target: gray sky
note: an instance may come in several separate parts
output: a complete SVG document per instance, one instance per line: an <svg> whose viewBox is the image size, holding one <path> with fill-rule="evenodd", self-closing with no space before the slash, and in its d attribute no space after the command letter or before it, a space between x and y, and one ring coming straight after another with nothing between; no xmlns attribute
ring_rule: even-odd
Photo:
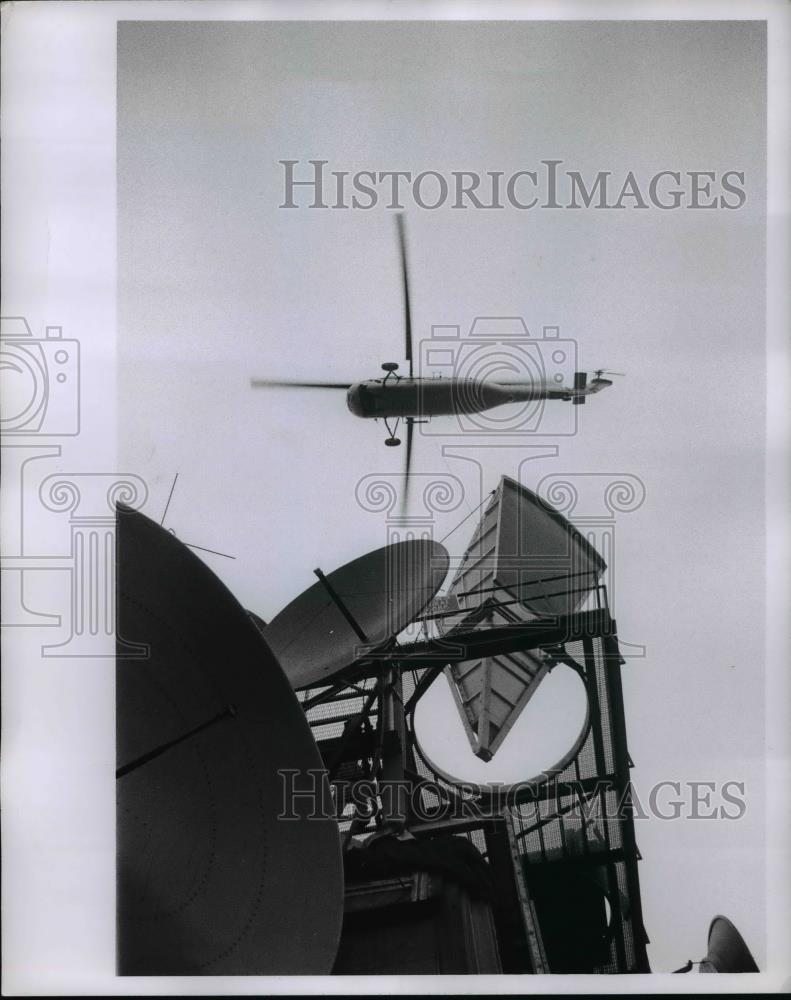
<svg viewBox="0 0 791 1000"><path fill-rule="evenodd" d="M723 911L739 925L760 963L763 956L763 772L764 176L764 42L758 23L254 24L129 23L119 28L118 157L120 459L151 486L147 514L161 518L174 475L180 473L166 522L184 540L236 556L204 558L245 605L269 619L314 577L386 541L384 519L355 505L354 486L368 472L400 472L402 454L382 447L383 427L352 418L340 393L270 393L248 389L250 376L352 380L375 376L382 360L402 361L402 306L392 212L283 210L280 159L327 159L335 170L530 170L552 157L589 176L601 169L648 178L659 170L745 170L748 201L740 211L420 211L407 211L416 341L438 324L470 325L475 316L520 315L535 335L548 324L577 341L582 368L611 367L628 375L581 410L578 436L535 442L559 445L559 456L527 462L521 478L530 489L549 473L630 473L646 484L644 506L618 518L614 604L622 638L647 646L647 656L624 666L627 725L638 795L661 780L745 781L748 812L739 822L647 820L637 824L644 912L653 967L661 972L703 955L710 916ZM536 698L491 765L472 758L446 691L431 692L432 728L462 777L528 775L557 757L547 735L578 730L579 703L564 678ZM479 500L470 464L441 454L443 439L434 427L416 442L415 471L451 473L463 479L470 508ZM485 491L517 472L524 449L480 451ZM472 520L447 542L457 556L472 532ZM469 507L437 520L435 537L442 537Z"/></svg>

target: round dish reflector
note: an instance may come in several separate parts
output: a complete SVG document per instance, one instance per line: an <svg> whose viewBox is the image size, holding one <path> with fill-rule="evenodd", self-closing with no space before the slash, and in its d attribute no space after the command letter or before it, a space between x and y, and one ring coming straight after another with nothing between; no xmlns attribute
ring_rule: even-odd
<svg viewBox="0 0 791 1000"><path fill-rule="evenodd" d="M327 681L361 658L370 647L384 642L404 629L426 608L441 587L449 568L448 552L440 543L425 539L415 539L392 544L364 555L329 574L302 593L278 614L264 632L264 636L295 689Z"/></svg>
<svg viewBox="0 0 791 1000"><path fill-rule="evenodd" d="M212 572L175 537L140 514L119 507L117 518L118 648L116 702L117 764L117 966L121 975L280 975L329 973L336 953L342 920L343 880L339 833L319 752L292 688L253 620ZM148 655L130 659L124 641L147 645ZM289 780L297 790L315 789L315 796L288 799Z"/></svg>

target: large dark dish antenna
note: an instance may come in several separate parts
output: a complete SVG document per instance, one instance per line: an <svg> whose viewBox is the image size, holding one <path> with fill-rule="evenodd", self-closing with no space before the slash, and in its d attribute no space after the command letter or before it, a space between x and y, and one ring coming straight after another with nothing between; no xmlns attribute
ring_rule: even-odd
<svg viewBox="0 0 791 1000"><path fill-rule="evenodd" d="M360 557L327 575L317 569L318 582L302 593L277 615L264 632L265 639L295 689L327 681L379 646L385 645L421 614L440 588L449 569L449 556L444 546L432 540L418 539L394 543Z"/></svg>
<svg viewBox="0 0 791 1000"><path fill-rule="evenodd" d="M756 962L741 934L731 921L726 916L718 915L713 919L709 929L708 952L700 964L700 973L756 973L760 971Z"/></svg>
<svg viewBox="0 0 791 1000"><path fill-rule="evenodd" d="M117 522L118 634L149 646L148 659L117 659L117 858L118 970L121 975L257 975L326 974L331 970L339 939L343 899L343 877L338 829L334 819L308 818L310 806L297 798L290 823L280 818L284 800L281 769L308 773L323 766L312 734L289 683L254 622L212 572L176 538L141 514L119 507ZM317 788L330 801L326 778Z"/></svg>

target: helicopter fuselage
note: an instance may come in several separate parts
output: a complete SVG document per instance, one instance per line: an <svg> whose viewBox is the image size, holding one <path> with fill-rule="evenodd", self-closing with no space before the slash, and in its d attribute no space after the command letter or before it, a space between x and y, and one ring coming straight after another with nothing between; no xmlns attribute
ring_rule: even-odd
<svg viewBox="0 0 791 1000"><path fill-rule="evenodd" d="M347 393L347 407L354 415L363 418L422 418L469 413L477 413L510 403L556 399L570 401L596 392L612 384L609 380L600 378L594 380L582 390L543 381L512 383L441 377L429 378L388 377L352 384Z"/></svg>

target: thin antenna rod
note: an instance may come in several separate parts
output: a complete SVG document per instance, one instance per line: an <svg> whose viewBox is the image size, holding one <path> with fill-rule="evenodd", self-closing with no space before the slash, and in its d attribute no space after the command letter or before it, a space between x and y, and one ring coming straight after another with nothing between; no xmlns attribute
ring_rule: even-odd
<svg viewBox="0 0 791 1000"><path fill-rule="evenodd" d="M164 526L164 521L166 517L177 481L179 474L177 471L174 478L167 501L164 512L159 525Z"/></svg>
<svg viewBox="0 0 791 1000"><path fill-rule="evenodd" d="M132 761L116 770L116 779L122 777L154 759L173 747L183 742L199 732L226 718L234 718L237 713L235 705L228 705L224 710L213 717L176 738L136 758Z"/></svg>
<svg viewBox="0 0 791 1000"><path fill-rule="evenodd" d="M440 544L444 543L447 538L452 534L481 508L488 499L496 493L496 489L494 489L488 493L477 507L472 510L463 518L440 540Z"/></svg>
<svg viewBox="0 0 791 1000"><path fill-rule="evenodd" d="M314 573L327 591L330 597L344 616L349 624L363 643L370 646L369 641L365 633L321 570L317 568Z"/></svg>

